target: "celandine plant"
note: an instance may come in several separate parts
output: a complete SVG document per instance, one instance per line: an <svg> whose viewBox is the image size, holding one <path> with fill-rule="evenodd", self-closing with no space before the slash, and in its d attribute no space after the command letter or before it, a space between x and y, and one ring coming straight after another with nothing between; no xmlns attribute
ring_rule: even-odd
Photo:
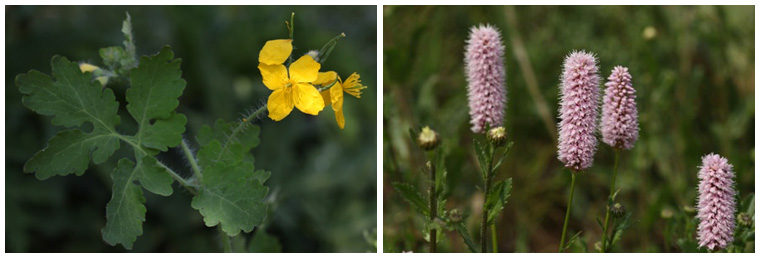
<svg viewBox="0 0 760 258"><path fill-rule="evenodd" d="M183 136L187 122L186 116L177 112L178 100L186 86L180 67L181 60L175 58L171 48L167 46L154 56L137 58L132 36L131 21L128 14L122 29L126 39L123 45L100 49L104 68L84 63L78 64L60 56L54 56L51 61L52 77L35 70L16 76L16 84L23 96L23 105L42 115L52 116L52 124L68 128L59 132L49 141L47 146L32 157L24 166L24 172L33 173L40 181L56 175L82 175L88 167L91 159L94 164L104 164L124 143L133 149L133 159L121 158L112 173L113 195L106 207L106 226L101 230L103 240L111 245L121 244L125 249L131 249L137 237L141 235L146 211L143 189L166 197L173 193L172 183L176 181L194 196L190 205L202 214L206 227L219 227L223 250L229 253L232 249L228 238L261 226L267 214L268 205L265 199L269 190L265 184L271 173L254 167L254 157L249 151L259 144L259 127L251 123L268 112L271 119L278 121L286 117L294 107L308 114L316 115L327 105L332 105L339 126L343 129L345 122L342 115L343 91L358 98L362 89L358 74L353 74L344 82L333 72L320 73L321 65L318 61L326 61L342 34L329 41L319 52L299 57L296 61L292 61L293 15L289 24L290 39L269 41L261 51L259 58L264 85L273 91L266 105L255 109L237 121L227 122L219 119L213 126L203 125L195 137L198 152L191 151L189 136ZM127 112L137 125L135 132L127 134L118 126L123 119L118 113L120 106L112 89L107 86L116 80L130 84L125 94ZM189 162L190 178L185 176L156 159L156 155L178 146Z"/></svg>
<svg viewBox="0 0 760 258"><path fill-rule="evenodd" d="M561 239L559 246L559 253L568 247L565 242L566 229L572 205L576 178L576 175L588 169L592 164L597 145L597 140L595 136L596 124L598 113L599 79L596 58L590 53L583 51L576 51L565 57L564 68L561 78L562 82L560 86L560 103L559 116L561 120L559 124L558 158L571 172L571 187L567 210L564 221Z"/></svg>
<svg viewBox="0 0 760 258"><path fill-rule="evenodd" d="M483 144L474 139L475 151L480 164L483 183L484 198L480 234L481 252L487 252L487 227L491 225L492 239L492 252L498 252L498 245L495 222L496 219L506 203L512 187L512 178L493 183L497 169L512 147L512 142L507 143L507 133L503 126L504 112L506 105L506 91L505 82L506 72L504 64L504 48L499 31L491 25L480 25L471 28L464 59L468 85L468 97L472 128L472 132L477 134L486 132L487 143ZM505 147L502 155L498 162L494 164L496 152L500 147Z"/></svg>

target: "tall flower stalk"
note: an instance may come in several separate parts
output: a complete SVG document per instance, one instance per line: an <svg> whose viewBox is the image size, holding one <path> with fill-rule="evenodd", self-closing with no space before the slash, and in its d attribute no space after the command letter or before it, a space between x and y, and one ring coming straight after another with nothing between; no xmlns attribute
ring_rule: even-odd
<svg viewBox="0 0 760 258"><path fill-rule="evenodd" d="M567 226L571 210L577 174L589 168L592 164L597 145L595 134L598 112L599 81L598 70L595 57L590 53L583 51L575 51L566 57L563 67L560 102L559 116L561 120L559 124L558 159L572 172L571 179L571 189L559 247L561 253L565 246L565 239Z"/></svg>
<svg viewBox="0 0 760 258"><path fill-rule="evenodd" d="M734 236L736 206L735 199L736 192L733 187L735 175L733 171L733 167L726 158L720 156L715 154L710 154L702 157L702 165L698 173L698 177L700 181L698 189L699 193L697 207L698 205L698 212L697 217L700 221L697 230L697 239L699 242L699 247L706 247L710 250L723 249L733 242Z"/></svg>
<svg viewBox="0 0 760 258"><path fill-rule="evenodd" d="M495 170L501 163L511 147L511 143L506 144L507 140L506 132L503 126L506 97L504 55L504 48L499 31L491 25L480 25L471 28L464 59L468 85L468 97L469 111L471 118L471 130L475 133L485 133L488 143L486 149L476 141L474 144L482 172L484 197L480 235L481 247L481 252L487 252L487 228L491 224L492 246L493 253L498 251L497 245L495 219L505 204L511 188L511 178L494 183ZM494 164L497 149L507 145L500 160Z"/></svg>
<svg viewBox="0 0 760 258"><path fill-rule="evenodd" d="M614 202L615 185L618 168L619 155L622 150L627 150L631 149L638 138L639 127L638 126L638 114L635 100L636 96L636 92L632 85L631 76L626 67L621 66L617 66L613 68L606 84L605 94L603 98L601 130L603 142L612 147L615 153L615 161L612 174L610 186L610 192L608 198L603 226L602 225L603 235L601 252L607 252L613 243L608 234L609 228L609 221L611 213L611 208Z"/></svg>

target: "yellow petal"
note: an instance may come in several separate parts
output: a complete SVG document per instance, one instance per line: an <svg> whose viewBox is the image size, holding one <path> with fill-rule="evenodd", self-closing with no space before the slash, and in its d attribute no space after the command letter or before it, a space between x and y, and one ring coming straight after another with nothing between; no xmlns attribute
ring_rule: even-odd
<svg viewBox="0 0 760 258"><path fill-rule="evenodd" d="M337 80L337 73L333 71L330 71L326 72L321 72L319 73L317 79L311 84L318 85L328 85Z"/></svg>
<svg viewBox="0 0 760 258"><path fill-rule="evenodd" d="M342 85L345 92L357 98L361 98L361 90L362 90L368 87L361 85L360 75L356 73L354 73L346 79Z"/></svg>
<svg viewBox="0 0 760 258"><path fill-rule="evenodd" d="M345 124L345 120L342 108L341 110L335 111L336 120L338 125L340 129L344 129Z"/></svg>
<svg viewBox="0 0 760 258"><path fill-rule="evenodd" d="M279 89L283 87L287 84L288 80L287 70L285 66L281 64L275 65L268 65L261 62L258 67L262 75L263 81L266 87L272 90Z"/></svg>
<svg viewBox="0 0 760 258"><path fill-rule="evenodd" d="M325 105L323 100L318 90L313 86L309 84L303 83L299 83L291 87L294 91L294 98L295 106L304 113L313 115L317 115L319 111L323 109Z"/></svg>
<svg viewBox="0 0 760 258"><path fill-rule="evenodd" d="M341 85L337 83L334 85L329 89L331 100L333 110L337 111L342 110L343 100L343 91Z"/></svg>
<svg viewBox="0 0 760 258"><path fill-rule="evenodd" d="M292 51L292 40L288 39L282 39L280 40L270 40L266 42L259 55L259 62L264 63L270 65L282 64L287 60L290 55Z"/></svg>
<svg viewBox="0 0 760 258"><path fill-rule="evenodd" d="M327 90L320 92L320 93L323 99L323 104L324 102L325 106L330 105L331 101L330 95L330 91L328 90Z"/></svg>
<svg viewBox="0 0 760 258"><path fill-rule="evenodd" d="M289 113L293 110L294 104L293 100L292 87L286 87L274 91L268 98L267 107L269 113L269 117L275 121L279 121L286 117Z"/></svg>
<svg viewBox="0 0 760 258"><path fill-rule="evenodd" d="M319 70L321 66L318 62L314 61L310 56L303 56L291 64L289 70L291 79L296 82L303 83L310 83L316 80L318 76Z"/></svg>

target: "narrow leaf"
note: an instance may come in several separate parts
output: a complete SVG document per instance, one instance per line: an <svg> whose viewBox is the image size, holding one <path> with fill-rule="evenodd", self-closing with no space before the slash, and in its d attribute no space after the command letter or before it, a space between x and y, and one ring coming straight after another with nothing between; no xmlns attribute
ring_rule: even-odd
<svg viewBox="0 0 760 258"><path fill-rule="evenodd" d="M459 222L454 225L455 228L457 232L462 238L470 251L474 253L477 253L477 246L471 237L471 236L463 222Z"/></svg>
<svg viewBox="0 0 760 258"><path fill-rule="evenodd" d="M414 207L423 213L423 215L427 216L430 214L430 210L428 206L427 199L422 196L416 188L412 185L407 183L401 182L395 182L391 184L395 190L408 202Z"/></svg>
<svg viewBox="0 0 760 258"><path fill-rule="evenodd" d="M509 178L502 181L497 182L493 187L486 198L486 207L488 207L488 225L492 224L507 202L512 186L512 180L513 179Z"/></svg>

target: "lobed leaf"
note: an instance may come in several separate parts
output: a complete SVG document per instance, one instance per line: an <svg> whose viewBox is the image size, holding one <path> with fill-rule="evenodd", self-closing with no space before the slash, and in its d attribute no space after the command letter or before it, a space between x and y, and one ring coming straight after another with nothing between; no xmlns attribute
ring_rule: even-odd
<svg viewBox="0 0 760 258"><path fill-rule="evenodd" d="M167 196L172 194L172 179L157 162L153 156L144 156L137 164L126 158L121 159L111 176L114 183L112 197L106 207L106 225L101 231L104 240L111 245L121 244L127 249L131 249L136 237L142 234L142 223L145 219L146 208L143 204L145 200L141 186L152 192L160 195ZM140 185L134 184L139 181Z"/></svg>
<svg viewBox="0 0 760 258"><path fill-rule="evenodd" d="M28 108L42 115L53 116L52 124L67 127L80 127L86 123L91 123L93 130L88 133L78 130L65 131L58 134L48 142L48 146L39 152L25 164L24 170L27 173L36 173L37 179L45 179L55 175L66 175L71 174L82 175L87 168L91 152L93 161L97 164L103 163L120 146L118 136L115 132L115 126L121 121L117 113L119 105L111 89L103 89L100 84L91 80L89 73L82 73L77 64L63 57L55 56L51 60L52 73L55 80L40 72L33 70L26 74L16 76L16 84L23 96L22 101Z"/></svg>
<svg viewBox="0 0 760 258"><path fill-rule="evenodd" d="M262 222L266 215L267 206L264 202L264 198L268 192L268 188L263 185L261 179L266 172L260 170L255 172L252 163L228 164L220 162L203 169L203 185L197 195L193 198L191 206L196 209L203 215L206 226L212 227L221 223L221 229L230 236L236 236L241 230L247 233L251 231Z"/></svg>
<svg viewBox="0 0 760 258"><path fill-rule="evenodd" d="M166 45L158 54L151 57L142 57L139 66L130 73L131 87L126 91L127 109L130 114L138 123L138 131L134 137L139 145L164 151L171 147L179 145L187 120L184 115L173 112L179 104L178 97L182 94L186 83L181 77L180 63L182 59L173 59L173 51ZM157 121L151 124L153 120Z"/></svg>

